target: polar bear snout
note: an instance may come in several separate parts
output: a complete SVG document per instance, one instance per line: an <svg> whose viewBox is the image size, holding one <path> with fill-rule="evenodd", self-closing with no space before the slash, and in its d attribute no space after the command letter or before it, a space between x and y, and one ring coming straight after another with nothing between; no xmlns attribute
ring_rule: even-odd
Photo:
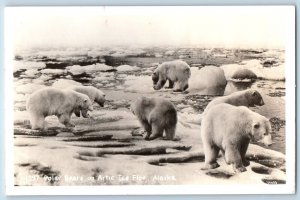
<svg viewBox="0 0 300 200"><path fill-rule="evenodd" d="M101 101L97 100L97 102L95 99L95 101L100 107L104 107L105 100L99 100Z"/></svg>
<svg viewBox="0 0 300 200"><path fill-rule="evenodd" d="M184 91L188 89L189 85L190 84L186 84L183 89Z"/></svg>
<svg viewBox="0 0 300 200"><path fill-rule="evenodd" d="M154 85L153 88L155 90L160 90L162 87L158 85Z"/></svg>
<svg viewBox="0 0 300 200"><path fill-rule="evenodd" d="M271 134L266 134L268 135L264 135L264 136L260 142L261 142L266 146L271 146L273 142L272 143L272 139Z"/></svg>
<svg viewBox="0 0 300 200"><path fill-rule="evenodd" d="M260 102L259 101L259 106L263 106L265 104L262 98Z"/></svg>
<svg viewBox="0 0 300 200"><path fill-rule="evenodd" d="M89 106L88 109L88 111L93 111L93 106Z"/></svg>

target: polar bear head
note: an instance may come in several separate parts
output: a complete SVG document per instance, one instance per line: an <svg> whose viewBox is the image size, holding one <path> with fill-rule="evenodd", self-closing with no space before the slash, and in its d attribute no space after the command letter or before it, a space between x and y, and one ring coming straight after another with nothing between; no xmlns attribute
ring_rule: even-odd
<svg viewBox="0 0 300 200"><path fill-rule="evenodd" d="M83 94L80 95L82 96L79 102L79 108L83 117L86 118L88 118L89 117L88 112L88 111L92 111L93 109L92 103L88 96ZM76 112L75 114L77 115Z"/></svg>
<svg viewBox="0 0 300 200"><path fill-rule="evenodd" d="M94 100L99 106L104 107L104 104L106 100L105 97L106 96L102 91L98 90L97 89L97 93L95 97L95 100Z"/></svg>
<svg viewBox="0 0 300 200"><path fill-rule="evenodd" d="M252 136L255 141L262 142L264 145L269 146L272 144L271 129L271 125L268 119L262 116L258 117L260 118L255 118L252 123Z"/></svg>
<svg viewBox="0 0 300 200"><path fill-rule="evenodd" d="M247 91L248 101L250 107L253 107L257 105L259 106L263 106L264 104L263 98L262 97L260 93L256 90L251 89Z"/></svg>

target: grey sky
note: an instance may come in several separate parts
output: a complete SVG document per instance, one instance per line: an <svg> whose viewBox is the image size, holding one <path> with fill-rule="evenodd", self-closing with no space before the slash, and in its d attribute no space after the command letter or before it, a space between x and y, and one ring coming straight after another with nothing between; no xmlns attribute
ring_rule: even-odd
<svg viewBox="0 0 300 200"><path fill-rule="evenodd" d="M139 7L115 8L94 7L60 8L49 7L47 8L10 8L6 10L7 28L11 38L14 42L15 47L49 46L53 47L68 46L115 45L198 45L206 47L222 46L223 47L261 47L270 48L284 47L288 36L287 27L289 20L288 9L280 7L187 7L166 8L168 7L155 8L151 7L143 8Z"/></svg>

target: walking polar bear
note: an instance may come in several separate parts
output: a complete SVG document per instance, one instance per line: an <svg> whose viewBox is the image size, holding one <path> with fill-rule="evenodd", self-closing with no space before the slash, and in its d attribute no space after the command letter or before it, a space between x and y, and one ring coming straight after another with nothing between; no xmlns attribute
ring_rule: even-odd
<svg viewBox="0 0 300 200"><path fill-rule="evenodd" d="M167 140L173 140L175 136L175 133L177 121L177 112L174 106L171 102L161 98L157 98L139 97L136 101L132 103L130 109L135 116L136 116L143 127L147 133L145 139L146 140L153 140L159 137L163 137L163 133L165 130Z"/></svg>
<svg viewBox="0 0 300 200"><path fill-rule="evenodd" d="M221 150L227 164L232 164L235 172L242 172L246 171L245 166L249 166L249 161L246 160L245 156L250 140L259 141L263 142L267 146L272 145L271 132L271 126L269 120L263 116L252 111L246 107L242 106L233 106L225 103L221 103L210 108L202 120L201 135L205 156L205 167L201 169L211 169L219 167L219 165L216 160L220 150Z"/></svg>
<svg viewBox="0 0 300 200"><path fill-rule="evenodd" d="M47 129L47 125L45 121L45 117L55 115L58 117L60 123L64 124L67 127L74 127L75 125L69 121L74 110L78 109L82 114L82 116L86 118L89 116L88 111L93 111L92 103L87 95L82 94L68 89L63 90L47 87L37 91L30 95L29 99L28 99L26 104L26 108L29 113L29 117L32 129L36 129L43 130Z"/></svg>
<svg viewBox="0 0 300 200"><path fill-rule="evenodd" d="M153 84L153 88L156 90L160 90L165 84L168 79L169 84L168 88L175 88L172 90L176 92L181 91L185 91L189 86L188 81L191 75L191 72L190 67L186 62L179 60L173 60L175 61L170 61L162 63L161 65L156 68L152 75Z"/></svg>

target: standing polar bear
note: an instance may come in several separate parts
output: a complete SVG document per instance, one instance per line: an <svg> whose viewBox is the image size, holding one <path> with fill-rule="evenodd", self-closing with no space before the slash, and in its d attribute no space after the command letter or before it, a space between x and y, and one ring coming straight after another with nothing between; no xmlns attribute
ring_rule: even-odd
<svg viewBox="0 0 300 200"><path fill-rule="evenodd" d="M99 106L103 107L105 102L105 97L106 95L100 90L92 86L72 86L67 88L83 94L87 95L90 99L92 103L96 102ZM77 117L80 117L80 111L79 109L75 109L74 112Z"/></svg>
<svg viewBox="0 0 300 200"><path fill-rule="evenodd" d="M189 79L191 75L190 67L186 62L179 60L173 60L175 61L170 61L162 63L161 65L156 68L152 75L153 84L153 88L156 90L160 90L165 84L168 79L169 84L168 88L175 88L172 90L177 91L184 91L189 87L188 82Z"/></svg>
<svg viewBox="0 0 300 200"><path fill-rule="evenodd" d="M88 112L93 110L92 104L88 96L71 90L63 90L52 88L47 87L37 91L30 95L29 99L27 101L26 107L29 114L32 129L39 129L43 130L47 129L47 125L45 121L45 117L55 115L58 117L60 123L64 124L67 127L74 127L75 125L69 121L73 112L73 111L77 109L81 111L83 117L88 117Z"/></svg>
<svg viewBox="0 0 300 200"><path fill-rule="evenodd" d="M136 101L132 103L130 108L133 113L138 119L141 124L147 133L145 139L148 140L153 140L159 137L163 137L163 132L165 131L167 140L172 140L174 139L177 121L177 112L174 106L171 102L161 98L157 98L139 97Z"/></svg>
<svg viewBox="0 0 300 200"><path fill-rule="evenodd" d="M201 169L211 169L219 167L219 165L216 160L220 150L221 150L227 164L232 164L235 172L242 172L246 171L245 166L249 166L249 161L246 160L245 156L250 140L261 141L267 146L272 145L271 132L271 126L269 120L263 116L252 111L246 107L242 106L237 107L225 103L221 103L209 109L202 120L201 133L205 156L205 167Z"/></svg>

